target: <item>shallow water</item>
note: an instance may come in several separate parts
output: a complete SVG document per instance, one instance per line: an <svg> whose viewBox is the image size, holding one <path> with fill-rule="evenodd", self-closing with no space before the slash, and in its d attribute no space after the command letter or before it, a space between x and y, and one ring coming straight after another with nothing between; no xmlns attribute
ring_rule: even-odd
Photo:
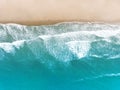
<svg viewBox="0 0 120 90"><path fill-rule="evenodd" d="M44 26L25 26L14 24L1 24L0 27L0 90L119 90L120 88L120 31L120 25L101 24L89 23L60 23L60 24Z"/></svg>

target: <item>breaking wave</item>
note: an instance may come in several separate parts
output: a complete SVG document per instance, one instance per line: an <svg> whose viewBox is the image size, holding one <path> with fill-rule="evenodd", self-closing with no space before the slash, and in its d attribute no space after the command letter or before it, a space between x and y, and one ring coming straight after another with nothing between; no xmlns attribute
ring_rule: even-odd
<svg viewBox="0 0 120 90"><path fill-rule="evenodd" d="M101 58L112 59L119 58L120 56L119 51L120 53L120 27L117 25L104 24L84 23L60 23L60 24L44 26L26 26L14 24L1 24L0 27L0 55L2 56L0 59L2 60L7 57L13 56L14 58L17 53L21 53L20 55L25 52L28 56L29 58L29 55L33 57L38 59L42 59L45 58L45 54L47 54L57 60L61 61L65 61L78 60L82 58L86 58L90 57ZM21 57L20 59L21 59L25 57Z"/></svg>

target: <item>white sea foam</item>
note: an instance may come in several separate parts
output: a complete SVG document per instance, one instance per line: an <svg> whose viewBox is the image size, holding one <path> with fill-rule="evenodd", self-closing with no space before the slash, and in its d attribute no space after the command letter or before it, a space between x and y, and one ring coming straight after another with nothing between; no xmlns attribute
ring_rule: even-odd
<svg viewBox="0 0 120 90"><path fill-rule="evenodd" d="M86 31L83 30L81 31L68 32L64 33L51 35L40 35L39 38L41 38L45 40L48 39L52 38L63 39L69 38L74 39L78 39L76 38L83 40L90 40L88 41L96 40L96 38L93 39L92 36L95 35L93 36L103 37L103 39L107 39L105 40L109 39L109 37L118 35L119 33L120 35L120 30L100 30L94 31L96 30Z"/></svg>
<svg viewBox="0 0 120 90"><path fill-rule="evenodd" d="M16 41L11 44L16 47L18 50L22 45L23 47L23 45L25 41L26 40L19 40L21 41Z"/></svg>
<svg viewBox="0 0 120 90"><path fill-rule="evenodd" d="M39 38L43 39L44 43L43 48L44 48L54 57L61 60L72 60L74 57L75 56L79 59L87 56L89 51L91 48L98 49L100 49L95 47L90 43L93 43L95 41L100 41L105 40L108 42L112 43L112 42L116 44L117 43L113 40L112 36L117 37L119 37L116 39L120 39L119 35L120 33L120 29L118 25L114 26L112 25L102 24L98 24L80 23L62 23L60 24L48 26L34 26L32 27L13 24L4 25L0 28L2 32L1 35L4 31L5 35L1 37L5 37L3 38L1 38L0 42L4 42L2 43L0 43L0 48L1 48L6 52L8 53L15 52L15 49L19 49L23 44L25 39L29 40L31 42L32 40L34 44L34 39ZM100 52L102 53L98 55L95 53L90 54L91 56L100 58L101 57L103 56L107 53L109 54L109 52L107 52L104 54L104 52ZM33 47L28 47L30 48L34 47L35 48L39 48L39 45L42 45L38 43L37 47L31 46ZM97 46L100 47L103 45L101 44ZM112 57L115 58L116 58L114 54ZM9 43L9 42L13 42L14 43ZM106 55L107 56L111 57L109 55ZM120 41L118 40L117 40L118 42ZM40 54L38 53L37 53L38 55ZM17 40L19 41L14 41ZM41 42L36 42L39 43ZM112 50L114 49L109 49ZM111 45L110 47L112 47ZM33 53L35 53L34 51ZM111 52L110 54L111 55Z"/></svg>
<svg viewBox="0 0 120 90"><path fill-rule="evenodd" d="M88 41L72 41L67 43L65 44L67 44L70 51L74 53L73 54L77 56L79 59L85 57L87 54L90 48L90 42Z"/></svg>
<svg viewBox="0 0 120 90"><path fill-rule="evenodd" d="M90 77L80 78L82 79L76 80L77 82L81 81L90 80L102 78L106 77L110 78L108 77L120 77L120 73L112 73L108 74L105 74L96 76Z"/></svg>
<svg viewBox="0 0 120 90"><path fill-rule="evenodd" d="M6 42L8 43L0 43L0 48L1 48L7 53L15 53L15 48L19 49L22 44L23 46L24 40L20 40L22 41L17 41L10 43Z"/></svg>

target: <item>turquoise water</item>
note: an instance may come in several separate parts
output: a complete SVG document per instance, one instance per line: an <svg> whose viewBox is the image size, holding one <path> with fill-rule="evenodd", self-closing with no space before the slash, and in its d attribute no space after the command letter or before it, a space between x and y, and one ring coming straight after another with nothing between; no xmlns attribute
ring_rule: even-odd
<svg viewBox="0 0 120 90"><path fill-rule="evenodd" d="M89 23L79 23L62 23L53 25L33 26L26 26L14 24L1 24L0 27L0 90L120 90L120 25L101 24Z"/></svg>

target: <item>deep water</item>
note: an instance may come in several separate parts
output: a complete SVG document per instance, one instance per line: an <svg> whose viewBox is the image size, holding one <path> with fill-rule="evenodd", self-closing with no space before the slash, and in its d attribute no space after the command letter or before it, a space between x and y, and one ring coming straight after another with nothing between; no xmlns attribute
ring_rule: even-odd
<svg viewBox="0 0 120 90"><path fill-rule="evenodd" d="M29 26L20 25L14 24L0 24L0 90L120 90L120 25L103 24L87 23L80 23L78 22L74 23L61 23L53 25Z"/></svg>

